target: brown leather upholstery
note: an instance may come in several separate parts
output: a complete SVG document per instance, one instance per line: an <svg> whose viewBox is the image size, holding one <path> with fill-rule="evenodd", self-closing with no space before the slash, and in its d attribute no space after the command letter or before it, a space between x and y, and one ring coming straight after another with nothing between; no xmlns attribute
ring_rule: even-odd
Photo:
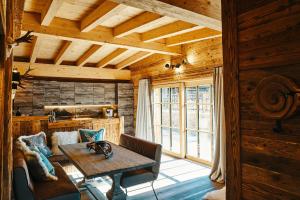
<svg viewBox="0 0 300 200"><path fill-rule="evenodd" d="M35 184L35 196L37 200L53 199L58 197L65 196L63 197L71 196L67 198L69 199L73 199L70 197L77 193L79 193L78 190L69 178L62 168L59 163L54 163L55 172L57 177L58 177L58 180L54 182L52 181L48 181L40 182L37 184Z"/></svg>
<svg viewBox="0 0 300 200"><path fill-rule="evenodd" d="M134 185L147 182L156 180L158 176L160 167L162 146L159 144L157 144L144 140L125 134L121 134L120 138L120 142L119 145L124 147L130 150L140 154L156 161L156 163L153 167L144 169L144 171L139 170L131 172L125 173L124 174L121 181L121 185L124 187L128 187ZM152 173L152 180L150 177L148 172ZM144 181L141 180L144 179Z"/></svg>

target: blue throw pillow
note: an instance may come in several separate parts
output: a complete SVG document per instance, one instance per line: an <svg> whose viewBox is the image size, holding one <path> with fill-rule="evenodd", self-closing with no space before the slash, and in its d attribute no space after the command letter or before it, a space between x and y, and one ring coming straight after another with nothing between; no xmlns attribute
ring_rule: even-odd
<svg viewBox="0 0 300 200"><path fill-rule="evenodd" d="M20 137L23 142L25 142L28 147L32 147L33 146L37 147L40 152L45 156L48 158L49 157L53 155L52 151L48 148L46 140L46 134L43 132L41 132L35 135L27 136L22 136Z"/></svg>
<svg viewBox="0 0 300 200"><path fill-rule="evenodd" d="M38 150L38 147L34 146L29 147L30 151L24 152L24 154L29 171L33 179L37 181L42 181L57 180L57 178L55 175L55 170L53 166L49 160Z"/></svg>
<svg viewBox="0 0 300 200"><path fill-rule="evenodd" d="M79 131L82 143L83 142L93 142L100 141L104 139L104 134L105 130L106 129L102 128L101 129L97 131L93 130L85 129L80 129Z"/></svg>

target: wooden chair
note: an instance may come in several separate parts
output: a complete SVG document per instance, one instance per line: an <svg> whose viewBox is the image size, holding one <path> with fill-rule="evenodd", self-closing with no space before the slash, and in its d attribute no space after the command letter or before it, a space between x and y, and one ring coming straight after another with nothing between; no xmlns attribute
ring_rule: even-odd
<svg viewBox="0 0 300 200"><path fill-rule="evenodd" d="M126 196L127 194L127 188L132 186L137 185L144 183L151 182L151 185L156 198L157 199L157 195L154 189L153 184L156 179L157 179L159 172L161 159L162 147L160 144L157 144L150 142L125 134L121 134L120 138L120 142L119 145L137 153L154 160L156 161L156 163L153 167L137 170L124 173L121 179L121 185L126 191Z"/></svg>

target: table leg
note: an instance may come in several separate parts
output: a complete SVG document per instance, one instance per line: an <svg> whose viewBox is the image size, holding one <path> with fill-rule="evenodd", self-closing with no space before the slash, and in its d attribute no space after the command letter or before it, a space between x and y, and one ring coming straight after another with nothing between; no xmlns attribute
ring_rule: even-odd
<svg viewBox="0 0 300 200"><path fill-rule="evenodd" d="M123 173L119 173L109 176L112 178L113 182L112 187L106 194L107 198L110 200L126 200L126 195L123 191L120 186L120 182L122 174Z"/></svg>

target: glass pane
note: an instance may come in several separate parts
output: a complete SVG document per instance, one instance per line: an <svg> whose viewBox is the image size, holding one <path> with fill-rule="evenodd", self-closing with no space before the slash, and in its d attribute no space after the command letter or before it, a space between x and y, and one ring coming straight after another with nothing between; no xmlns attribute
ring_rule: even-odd
<svg viewBox="0 0 300 200"><path fill-rule="evenodd" d="M187 131L187 154L195 157L198 157L198 132L194 131Z"/></svg>
<svg viewBox="0 0 300 200"><path fill-rule="evenodd" d="M164 103L169 103L170 101L170 89L168 88L161 88L161 101Z"/></svg>
<svg viewBox="0 0 300 200"><path fill-rule="evenodd" d="M187 104L186 109L187 109L186 116L186 123L187 129L190 129L197 130L198 128L197 122L198 124L197 117L197 105L195 104Z"/></svg>
<svg viewBox="0 0 300 200"><path fill-rule="evenodd" d="M210 133L204 133L200 132L199 137L200 135L200 158L204 160L209 161L211 162L212 154L211 142L212 138Z"/></svg>
<svg viewBox="0 0 300 200"><path fill-rule="evenodd" d="M210 86L199 86L198 88L198 92L199 104L210 104L211 102L210 97L211 99L211 95Z"/></svg>
<svg viewBox="0 0 300 200"><path fill-rule="evenodd" d="M170 129L168 128L163 127L161 128L162 134L162 145L164 149L170 150Z"/></svg>
<svg viewBox="0 0 300 200"><path fill-rule="evenodd" d="M153 114L154 122L155 125L161 125L161 104L154 104L154 110Z"/></svg>
<svg viewBox="0 0 300 200"><path fill-rule="evenodd" d="M162 125L165 126L169 127L170 125L170 104L162 104Z"/></svg>
<svg viewBox="0 0 300 200"><path fill-rule="evenodd" d="M196 103L197 93L197 87L187 87L186 90L186 102L187 104L194 103L194 104Z"/></svg>
<svg viewBox="0 0 300 200"><path fill-rule="evenodd" d="M180 153L180 133L179 129L174 129L173 127L172 132L172 151L178 153Z"/></svg>
<svg viewBox="0 0 300 200"><path fill-rule="evenodd" d="M199 129L203 131L210 131L211 125L211 119L212 121L211 116L210 107L212 106L208 105L206 106L209 108L205 109L201 109L201 106L204 107L202 106L204 105L199 105Z"/></svg>
<svg viewBox="0 0 300 200"><path fill-rule="evenodd" d="M171 127L172 126L174 128L179 128L180 126L180 117L179 104L172 104L171 107L172 123Z"/></svg>
<svg viewBox="0 0 300 200"><path fill-rule="evenodd" d="M171 88L171 102L174 103L179 103L179 88Z"/></svg>
<svg viewBox="0 0 300 200"><path fill-rule="evenodd" d="M154 88L154 103L160 103L161 99L160 93L161 94L160 92L162 90L160 88L156 88L155 90Z"/></svg>
<svg viewBox="0 0 300 200"><path fill-rule="evenodd" d="M154 126L155 141L157 143L161 144L161 126L157 125Z"/></svg>

